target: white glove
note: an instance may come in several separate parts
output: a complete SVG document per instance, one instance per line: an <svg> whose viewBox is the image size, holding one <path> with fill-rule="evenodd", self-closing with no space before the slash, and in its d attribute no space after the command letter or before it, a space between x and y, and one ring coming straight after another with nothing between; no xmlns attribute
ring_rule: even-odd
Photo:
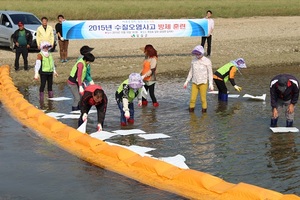
<svg viewBox="0 0 300 200"><path fill-rule="evenodd" d="M145 74L143 75L142 76L142 81L146 76L146 74Z"/></svg>
<svg viewBox="0 0 300 200"><path fill-rule="evenodd" d="M94 81L92 79L89 83L90 85L94 85Z"/></svg>
<svg viewBox="0 0 300 200"><path fill-rule="evenodd" d="M103 131L102 130L102 125L99 123L97 126L97 132Z"/></svg>
<svg viewBox="0 0 300 200"><path fill-rule="evenodd" d="M79 86L79 92L82 96L84 92L84 90L82 86L81 86Z"/></svg>
<svg viewBox="0 0 300 200"><path fill-rule="evenodd" d="M142 100L139 100L138 102L138 106L141 107L142 105Z"/></svg>
<svg viewBox="0 0 300 200"><path fill-rule="evenodd" d="M234 86L235 90L237 90L239 93L242 89L243 88L236 85Z"/></svg>
<svg viewBox="0 0 300 200"><path fill-rule="evenodd" d="M39 79L39 74L36 72L35 71L34 79L37 80Z"/></svg>
<svg viewBox="0 0 300 200"><path fill-rule="evenodd" d="M127 120L128 118L129 120L130 116L129 110L126 110L124 115Z"/></svg>
<svg viewBox="0 0 300 200"><path fill-rule="evenodd" d="M59 38L61 39L59 40L64 41L64 38L62 37Z"/></svg>
<svg viewBox="0 0 300 200"><path fill-rule="evenodd" d="M184 89L186 89L188 84L187 80L184 84L183 88L184 86Z"/></svg>
<svg viewBox="0 0 300 200"><path fill-rule="evenodd" d="M82 120L85 121L86 121L88 116L85 112L82 117Z"/></svg>

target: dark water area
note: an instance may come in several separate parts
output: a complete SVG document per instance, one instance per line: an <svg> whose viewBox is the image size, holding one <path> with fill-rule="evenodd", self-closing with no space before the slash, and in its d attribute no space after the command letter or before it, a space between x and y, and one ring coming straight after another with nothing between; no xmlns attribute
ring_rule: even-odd
<svg viewBox="0 0 300 200"><path fill-rule="evenodd" d="M287 67L247 69L236 75L236 83L243 88L242 93L237 93L231 85L227 84L230 94L241 94L239 98L229 98L227 104L218 102L216 95L208 94L208 113L202 114L199 99L194 113L188 113L190 89L184 90L183 85L186 77L160 77L156 87L156 95L160 104L159 108L154 108L150 101L147 107L138 108L135 104L135 124L126 128L136 128L141 129L148 133L163 133L172 137L166 139L150 140L145 140L135 135L113 137L107 141L125 145L136 145L157 148L149 153L155 157L165 157L180 154L186 158L186 163L190 168L211 174L232 183L244 182L283 193L300 195L300 133L290 133L274 134L269 128L271 112L269 92L269 81L276 75L280 73L290 73L300 79L300 69L296 66ZM59 199L63 197L75 199L184 199L175 195L149 187L124 177L89 164L61 150L55 146L36 136L34 132L12 120L1 107L0 156L0 199L6 195L16 199L36 199L46 196L42 199ZM119 112L114 97L115 90L122 81L106 81L100 84L107 94L109 101L103 130L112 131L120 129ZM70 113L72 101L64 101L58 102L46 101L43 108L48 112ZM38 107L38 86L33 86L26 88L19 88L27 100ZM65 84L54 85L55 96L72 97L70 90ZM96 114L90 114L87 129L90 133L96 131ZM266 101L255 101L241 97L245 94L257 96L267 94ZM299 108L298 103L295 109L295 117L294 126L300 128ZM58 119L61 121L76 128L78 120L72 119ZM285 116L280 116L278 126L285 126Z"/></svg>

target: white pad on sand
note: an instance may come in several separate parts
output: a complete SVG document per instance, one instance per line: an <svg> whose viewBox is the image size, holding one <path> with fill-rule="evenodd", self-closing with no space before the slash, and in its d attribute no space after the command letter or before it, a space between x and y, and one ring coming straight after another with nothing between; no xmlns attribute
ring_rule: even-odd
<svg viewBox="0 0 300 200"><path fill-rule="evenodd" d="M246 94L242 97L247 98L249 98L255 100L261 100L265 101L266 97L266 94L264 94L261 96L254 96L247 94Z"/></svg>
<svg viewBox="0 0 300 200"><path fill-rule="evenodd" d="M282 133L295 132L299 132L299 129L295 127L270 127L271 130L275 133Z"/></svg>
<svg viewBox="0 0 300 200"><path fill-rule="evenodd" d="M118 135L118 134L105 131L101 131L99 132L95 132L90 134L91 137L101 140L105 140L117 135Z"/></svg>
<svg viewBox="0 0 300 200"><path fill-rule="evenodd" d="M72 100L72 98L64 97L56 97L54 98L48 98L49 100L56 101L61 101L68 100Z"/></svg>
<svg viewBox="0 0 300 200"><path fill-rule="evenodd" d="M185 163L186 160L185 157L179 154L178 155L171 157L164 157L158 158L158 159L173 165L183 169L189 169L189 168Z"/></svg>
<svg viewBox="0 0 300 200"><path fill-rule="evenodd" d="M124 135L137 134L141 134L145 133L145 132L139 129L131 129L127 130L121 130L111 131L119 135Z"/></svg>
<svg viewBox="0 0 300 200"><path fill-rule="evenodd" d="M83 133L86 133L86 129L87 121L86 119L80 126L80 127L77 128L77 130Z"/></svg>
<svg viewBox="0 0 300 200"><path fill-rule="evenodd" d="M169 138L170 136L160 133L157 133L153 134L139 134L138 136L143 138L147 140L155 139L164 138Z"/></svg>
<svg viewBox="0 0 300 200"><path fill-rule="evenodd" d="M124 148L128 149L142 156L147 156L152 157L152 155L145 153L153 150L155 150L155 148L145 147L135 145L127 146L116 144L117 143L106 142L107 144L112 145L120 146Z"/></svg>
<svg viewBox="0 0 300 200"><path fill-rule="evenodd" d="M228 94L228 98L237 98L241 95L236 94Z"/></svg>
<svg viewBox="0 0 300 200"><path fill-rule="evenodd" d="M63 113L51 112L47 113L44 113L47 115L56 119L58 119L62 116L66 114Z"/></svg>
<svg viewBox="0 0 300 200"><path fill-rule="evenodd" d="M79 115L70 115L68 114L63 116L60 118L67 119L77 119L81 116Z"/></svg>

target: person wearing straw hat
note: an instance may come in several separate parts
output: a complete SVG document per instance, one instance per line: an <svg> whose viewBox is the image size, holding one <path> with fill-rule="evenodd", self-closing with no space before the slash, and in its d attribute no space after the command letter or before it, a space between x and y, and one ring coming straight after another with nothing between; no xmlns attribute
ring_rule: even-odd
<svg viewBox="0 0 300 200"><path fill-rule="evenodd" d="M240 58L233 60L230 62L221 67L214 73L213 77L214 81L216 84L219 91L218 96L219 100L223 101L227 101L228 99L228 95L227 93L228 91L225 83L229 80L232 85L235 89L236 91L240 92L242 89L243 88L237 85L236 85L234 77L235 77L236 72L240 70L241 69L247 68L246 65L245 61L243 58Z"/></svg>
<svg viewBox="0 0 300 200"><path fill-rule="evenodd" d="M299 83L297 79L293 76L289 74L279 74L272 79L270 83L270 95L272 111L271 123L270 127L276 127L280 113L285 113L286 121L286 127L291 127L293 126L294 116L294 109L299 97Z"/></svg>
<svg viewBox="0 0 300 200"><path fill-rule="evenodd" d="M117 102L119 110L120 110L121 116L120 115L121 126L126 126L128 121L128 124L133 124L134 122L134 108L133 101L136 97L138 100L138 106L142 106L142 88L144 85L144 81L143 83L142 76L138 73L130 73L129 78L122 82L118 88L115 94L115 98Z"/></svg>
<svg viewBox="0 0 300 200"><path fill-rule="evenodd" d="M207 89L209 88L210 92L214 90L213 83L213 79L212 64L210 60L204 56L204 48L200 45L199 45L195 47L191 53L195 56L192 61L190 69L188 75L184 84L184 88L187 88L187 86L190 80L192 80L192 84L190 101L189 110L191 112L193 112L196 104L196 100L199 92L200 96L202 105L202 113L206 113L207 111L207 98L206 100Z"/></svg>

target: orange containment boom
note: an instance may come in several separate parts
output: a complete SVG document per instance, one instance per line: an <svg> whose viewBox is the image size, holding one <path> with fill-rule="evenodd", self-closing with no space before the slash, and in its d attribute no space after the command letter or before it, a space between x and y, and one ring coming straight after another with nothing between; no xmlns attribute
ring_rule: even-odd
<svg viewBox="0 0 300 200"><path fill-rule="evenodd" d="M91 137L87 134L83 134L73 128L66 125L53 118L48 116L42 111L38 109L27 101L14 85L12 79L9 74L9 66L5 65L0 67L0 99L8 113L21 123L27 126L43 137L65 150L78 157L84 160L100 167L117 173L162 190L168 191L190 199L217 200L300 200L300 197L293 194L285 194L244 183L235 184L227 182L220 178L198 171L190 169L183 169L159 160L149 157L143 157L127 149L117 146L112 146L103 141Z"/></svg>

